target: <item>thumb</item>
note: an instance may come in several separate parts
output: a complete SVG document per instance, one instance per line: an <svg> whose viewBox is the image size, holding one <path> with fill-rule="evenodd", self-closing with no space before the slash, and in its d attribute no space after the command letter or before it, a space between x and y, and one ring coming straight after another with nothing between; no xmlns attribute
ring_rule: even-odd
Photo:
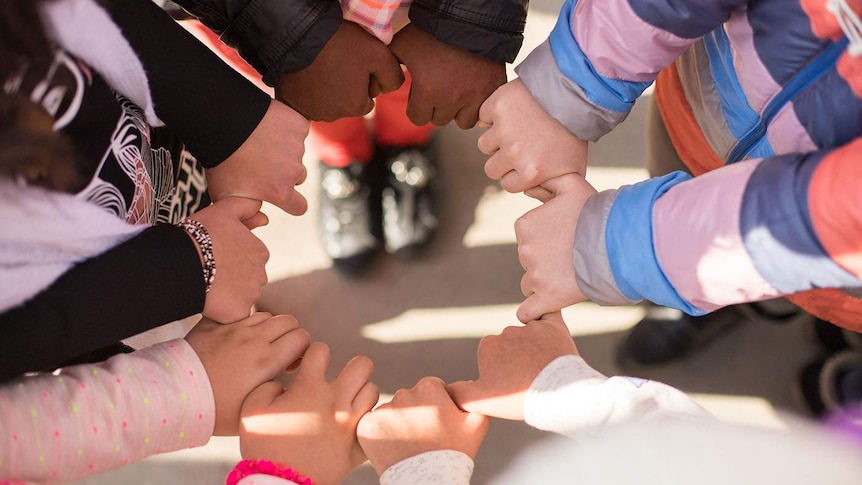
<svg viewBox="0 0 862 485"><path fill-rule="evenodd" d="M539 320L546 312L546 305L538 294L534 293L526 298L518 308L516 313L517 317L523 324L534 320Z"/></svg>
<svg viewBox="0 0 862 485"><path fill-rule="evenodd" d="M259 211L249 218L247 218L242 220L243 224L250 230L263 226L268 225L269 220L267 215Z"/></svg>
<svg viewBox="0 0 862 485"><path fill-rule="evenodd" d="M398 61L393 58L391 61L388 61L376 71L371 73L370 86L370 90L376 90L380 93L385 94L396 90L401 87L405 80L404 74Z"/></svg>
<svg viewBox="0 0 862 485"><path fill-rule="evenodd" d="M499 89L493 93L480 105L479 114L479 121L477 122L477 126L487 129L494 125L496 110L496 106L495 104L499 96Z"/></svg>
<svg viewBox="0 0 862 485"><path fill-rule="evenodd" d="M373 74L372 74L370 78L369 87L369 97L373 98L377 97L382 92L382 88L379 82Z"/></svg>
<svg viewBox="0 0 862 485"><path fill-rule="evenodd" d="M542 183L540 187L544 189L555 196L563 192L569 192L580 189L585 182L584 178L579 174L573 172L555 177Z"/></svg>
<svg viewBox="0 0 862 485"><path fill-rule="evenodd" d="M540 185L540 186L533 187L525 190L524 193L527 196L538 200L543 203L546 203L554 197L553 193Z"/></svg>
<svg viewBox="0 0 862 485"><path fill-rule="evenodd" d="M560 310L552 312L543 314L539 319L539 320L552 323L560 324L564 324L561 312Z"/></svg>
<svg viewBox="0 0 862 485"><path fill-rule="evenodd" d="M262 206L262 201L239 196L230 196L216 203L222 205L230 215L235 217L241 221L245 221L254 217L260 210Z"/></svg>
<svg viewBox="0 0 862 485"><path fill-rule="evenodd" d="M448 384L446 388L451 398L460 409L470 412L481 412L477 408L476 403L482 400L484 395L480 381L476 380L470 380L466 381L459 381Z"/></svg>

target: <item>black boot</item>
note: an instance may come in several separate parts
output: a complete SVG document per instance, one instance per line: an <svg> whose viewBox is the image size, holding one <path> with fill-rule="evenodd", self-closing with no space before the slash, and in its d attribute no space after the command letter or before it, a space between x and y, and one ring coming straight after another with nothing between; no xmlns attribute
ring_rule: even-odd
<svg viewBox="0 0 862 485"><path fill-rule="evenodd" d="M320 234L324 249L337 269L350 276L358 276L369 268L380 244L380 197L373 173L374 169L371 165L352 161L347 167L341 168L321 164L321 183L319 223Z"/></svg>
<svg viewBox="0 0 862 485"><path fill-rule="evenodd" d="M378 158L382 163L386 177L385 185L382 191L383 229L386 250L393 255L404 257L410 257L425 246L434 234L439 224L438 189L438 173L431 144L422 146L406 147L386 147L378 149Z"/></svg>
<svg viewBox="0 0 862 485"><path fill-rule="evenodd" d="M644 318L635 325L622 343L617 354L617 362L624 367L634 365L654 365L668 362L684 357L693 350L711 341L741 324L745 320L744 316L733 307L726 307L706 315L694 317L675 309L653 306L648 309Z"/></svg>

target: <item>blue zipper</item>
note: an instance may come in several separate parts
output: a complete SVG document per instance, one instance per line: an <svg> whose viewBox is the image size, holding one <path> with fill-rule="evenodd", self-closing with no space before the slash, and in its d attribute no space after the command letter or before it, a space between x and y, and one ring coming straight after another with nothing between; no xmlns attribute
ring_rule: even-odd
<svg viewBox="0 0 862 485"><path fill-rule="evenodd" d="M731 164L742 160L748 153L756 142L760 140L766 132L767 127L774 117L784 105L826 73L835 63L847 47L849 41L845 38L831 45L820 55L795 76L773 99L764 110L757 124L748 130L728 155L726 163Z"/></svg>

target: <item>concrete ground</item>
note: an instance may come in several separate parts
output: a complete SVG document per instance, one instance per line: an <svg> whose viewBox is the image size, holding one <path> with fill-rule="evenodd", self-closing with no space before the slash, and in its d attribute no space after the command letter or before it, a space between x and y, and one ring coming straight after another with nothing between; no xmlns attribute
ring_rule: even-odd
<svg viewBox="0 0 862 485"><path fill-rule="evenodd" d="M524 196L505 193L482 173L485 157L475 148L480 129L463 131L452 125L439 130L436 140L445 189L441 229L422 257L406 262L382 254L366 278L351 281L335 271L322 251L316 232L317 168L312 152L308 154L309 181L301 188L310 201L310 212L297 219L267 206L271 224L256 231L272 252L268 270L270 280L258 305L262 311L294 314L315 339L329 343L332 350L332 369L339 368L354 355L365 354L376 363L373 378L386 398L402 387L412 387L421 376L434 375L448 382L476 377L476 350L479 339L517 322L514 312L522 297L518 288L522 272L518 262L512 222L536 203ZM624 372L659 380L689 392L724 421L757 426L787 427L787 416L805 416L791 392L798 368L817 355L818 348L806 335L807 323L799 321L781 325L752 321L688 359L661 367ZM120 470L78 482L82 484L217 484L239 458L236 438L215 438L205 447L153 457ZM621 127L591 146L588 180L600 190L643 180L644 105L641 100ZM623 373L614 362L615 349L627 330L643 316L640 308L603 308L584 302L564 311L583 356L597 369L609 375ZM525 447L548 436L519 423L494 421L476 462L475 484L486 483ZM522 57L546 37L555 20L561 0L532 0ZM344 482L353 485L377 483L374 471L366 464Z"/></svg>

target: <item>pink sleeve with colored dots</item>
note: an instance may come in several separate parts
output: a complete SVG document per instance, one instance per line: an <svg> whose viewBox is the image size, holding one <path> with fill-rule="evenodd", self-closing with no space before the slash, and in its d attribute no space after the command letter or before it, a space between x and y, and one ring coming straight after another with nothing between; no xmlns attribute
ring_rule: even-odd
<svg viewBox="0 0 862 485"><path fill-rule="evenodd" d="M129 354L118 355L102 363L65 367L58 375L42 374L24 377L0 386L0 481L25 482L69 481L123 466L151 455L205 444L213 432L215 407L210 383L200 360L185 340L179 339L149 347Z"/></svg>

